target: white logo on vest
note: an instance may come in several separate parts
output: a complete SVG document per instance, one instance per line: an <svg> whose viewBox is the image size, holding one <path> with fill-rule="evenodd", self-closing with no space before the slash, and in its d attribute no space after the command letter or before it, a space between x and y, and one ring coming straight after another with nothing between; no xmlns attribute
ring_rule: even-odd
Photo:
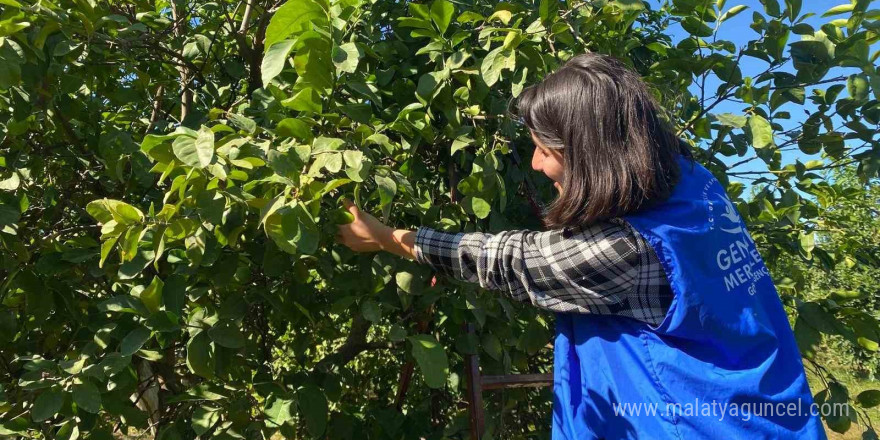
<svg viewBox="0 0 880 440"><path fill-rule="evenodd" d="M726 227L719 227L722 231L733 234L739 234L743 232L742 223L740 218L735 208L732 204L727 197L722 197L725 204L725 212L721 216L729 221L735 227L724 228Z"/></svg>
<svg viewBox="0 0 880 440"><path fill-rule="evenodd" d="M762 260L735 207L729 199L717 179L711 179L703 189L702 198L706 203L710 231L717 228L727 234L738 236L732 241L725 240L729 244L718 249L715 255L715 261L719 269L723 272L725 289L729 292L741 286L748 284L748 293L753 296L757 291L757 281L763 277L769 275L768 271ZM719 218L715 217L714 212L717 208L720 213ZM710 190L714 197L709 199ZM717 184L717 188L710 188ZM721 199L720 205L717 199Z"/></svg>

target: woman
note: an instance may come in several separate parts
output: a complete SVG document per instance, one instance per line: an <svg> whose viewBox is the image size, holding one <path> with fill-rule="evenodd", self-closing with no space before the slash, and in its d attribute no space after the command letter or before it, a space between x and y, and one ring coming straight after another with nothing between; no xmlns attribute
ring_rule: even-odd
<svg viewBox="0 0 880 440"><path fill-rule="evenodd" d="M355 221L339 228L337 239L357 252L385 250L432 266L438 271L558 313L555 336L553 439L626 438L727 439L732 438L826 438L811 397L795 340L772 280L746 229L720 183L690 156L686 146L662 123L645 83L617 60L597 54L578 55L517 98L517 109L536 146L531 168L548 176L560 193L543 218L547 231L505 231L497 234L473 233L451 234L424 227L413 231L390 228L346 201Z"/></svg>

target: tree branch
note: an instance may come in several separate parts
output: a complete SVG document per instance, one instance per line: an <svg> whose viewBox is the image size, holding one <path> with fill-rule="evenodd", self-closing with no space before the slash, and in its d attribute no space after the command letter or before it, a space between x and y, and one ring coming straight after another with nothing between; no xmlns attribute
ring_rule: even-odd
<svg viewBox="0 0 880 440"><path fill-rule="evenodd" d="M181 108L179 120L183 122L189 113L191 108L193 99L192 92L189 88L189 82L187 70L185 67L178 67L181 89ZM182 33L182 30L186 25L185 17L181 17L176 0L170 2L173 20L177 23L180 19L180 26L174 26L173 31L175 37L180 37Z"/></svg>
<svg viewBox="0 0 880 440"><path fill-rule="evenodd" d="M343 366L355 358L361 353L371 348L371 344L366 343L366 335L372 325L372 323L356 313L352 319L351 328L348 336L342 346L332 353L326 356L314 365L313 371L328 372L332 366L336 365Z"/></svg>

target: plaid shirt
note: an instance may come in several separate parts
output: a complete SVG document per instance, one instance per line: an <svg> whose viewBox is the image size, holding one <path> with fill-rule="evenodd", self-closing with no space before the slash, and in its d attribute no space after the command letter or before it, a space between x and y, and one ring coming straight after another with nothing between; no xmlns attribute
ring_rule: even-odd
<svg viewBox="0 0 880 440"><path fill-rule="evenodd" d="M414 251L417 262L431 265L437 271L459 280L478 284L488 290L505 291L514 299L556 312L608 314L633 318L654 325L661 324L671 303L673 294L659 260L651 245L623 219L617 218L587 226L544 231L511 230L493 234L479 233L448 233L425 227L419 227L416 234Z"/></svg>

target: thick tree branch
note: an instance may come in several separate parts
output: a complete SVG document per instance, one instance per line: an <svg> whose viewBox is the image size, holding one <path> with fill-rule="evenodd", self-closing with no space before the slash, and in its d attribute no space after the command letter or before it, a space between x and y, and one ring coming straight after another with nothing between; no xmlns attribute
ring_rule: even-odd
<svg viewBox="0 0 880 440"><path fill-rule="evenodd" d="M363 352L371 348L371 344L366 343L366 336L372 324L359 314L356 314L352 320L350 332L344 343L334 352L326 356L315 364L313 371L328 372L332 366L337 365L342 366L346 364Z"/></svg>
<svg viewBox="0 0 880 440"><path fill-rule="evenodd" d="M152 130L155 124L158 119L161 108L162 97L164 90L164 86L159 85L155 94L153 102L152 110L150 118L149 123L146 129L145 134L149 134Z"/></svg>
<svg viewBox="0 0 880 440"><path fill-rule="evenodd" d="M178 67L180 77L181 95L181 108L179 120L183 122L189 113L192 105L193 97L192 92L189 87L189 82L187 69L184 67ZM172 17L175 22L180 22L180 26L174 26L173 31L175 37L180 37L185 29L186 25L185 17L183 17L179 14L177 2L173 0L171 2Z"/></svg>

